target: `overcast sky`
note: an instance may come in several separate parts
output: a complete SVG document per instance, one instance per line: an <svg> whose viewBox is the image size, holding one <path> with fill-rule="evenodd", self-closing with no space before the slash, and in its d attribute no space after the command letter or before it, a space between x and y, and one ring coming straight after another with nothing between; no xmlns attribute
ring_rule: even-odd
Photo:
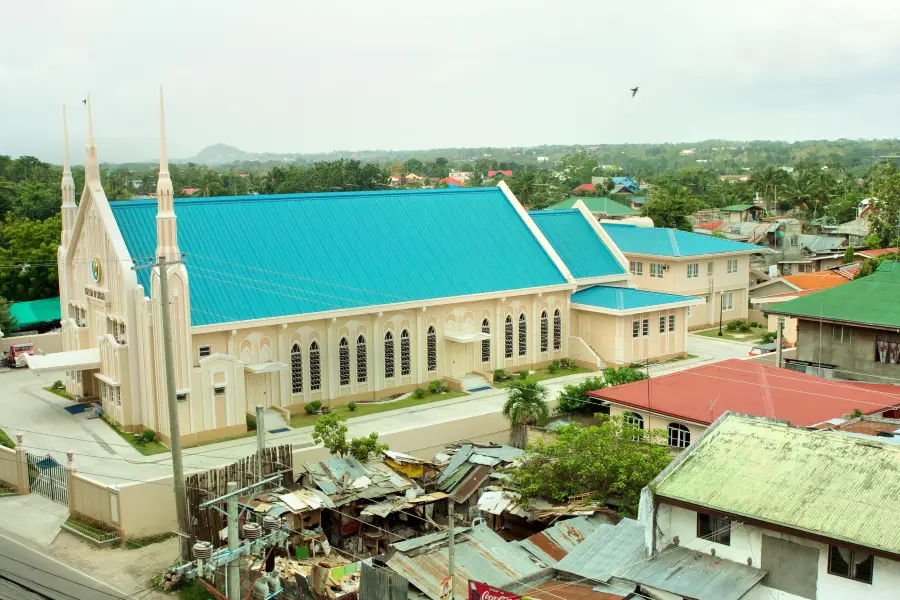
<svg viewBox="0 0 900 600"><path fill-rule="evenodd" d="M82 161L86 114L80 100L91 93L100 161L142 160L157 157L157 87L164 85L171 157L190 157L207 145L223 142L248 151L305 152L337 150L530 145L561 143L676 142L709 139L800 139L900 137L900 11L892 0L757 0L737 3L724 0L514 0L284 2L69 0L57 2L32 0L4 5L0 56L0 154L30 154L54 162L61 161L60 111L67 103L73 161ZM641 90L633 100L628 89L637 84Z"/></svg>

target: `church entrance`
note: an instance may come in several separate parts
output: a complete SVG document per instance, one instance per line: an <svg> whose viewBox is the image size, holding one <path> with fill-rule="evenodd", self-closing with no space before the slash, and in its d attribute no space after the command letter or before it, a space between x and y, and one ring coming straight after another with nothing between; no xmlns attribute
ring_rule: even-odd
<svg viewBox="0 0 900 600"><path fill-rule="evenodd" d="M255 409L256 404L267 408L271 405L270 382L270 373L257 374L249 373L246 376L246 395L247 411L252 413Z"/></svg>
<svg viewBox="0 0 900 600"><path fill-rule="evenodd" d="M473 372L475 367L474 360L474 351L472 343L464 343L450 342L450 354L451 364L450 373L452 377L458 377Z"/></svg>

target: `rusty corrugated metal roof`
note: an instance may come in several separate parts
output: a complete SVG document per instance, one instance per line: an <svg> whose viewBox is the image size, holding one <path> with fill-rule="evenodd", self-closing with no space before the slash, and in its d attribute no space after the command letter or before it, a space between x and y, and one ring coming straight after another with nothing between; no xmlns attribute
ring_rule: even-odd
<svg viewBox="0 0 900 600"><path fill-rule="evenodd" d="M491 466L481 465L475 465L464 478L462 478L452 489L447 490L449 495L455 502L460 503L466 502L487 480L492 471Z"/></svg>

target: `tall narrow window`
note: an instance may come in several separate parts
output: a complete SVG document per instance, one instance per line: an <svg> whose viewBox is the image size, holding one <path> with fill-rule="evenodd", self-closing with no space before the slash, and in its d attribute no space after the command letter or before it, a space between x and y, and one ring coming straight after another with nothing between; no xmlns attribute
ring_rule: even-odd
<svg viewBox="0 0 900 600"><path fill-rule="evenodd" d="M428 372L433 372L437 371L437 357L436 332L434 326L429 326L427 330L426 340L427 352L427 368Z"/></svg>
<svg viewBox="0 0 900 600"><path fill-rule="evenodd" d="M357 383L361 384L367 382L367 355L366 340L363 335L359 335L356 344L356 355L357 363L356 367L357 379Z"/></svg>
<svg viewBox="0 0 900 600"><path fill-rule="evenodd" d="M674 332L675 330L676 317L673 315L669 315L668 320L668 324L669 332Z"/></svg>
<svg viewBox="0 0 900 600"><path fill-rule="evenodd" d="M659 319L659 332L661 333L665 333L666 331L666 317L664 316L660 316Z"/></svg>
<svg viewBox="0 0 900 600"><path fill-rule="evenodd" d="M639 441L643 439L644 420L642 415L632 412L627 412L623 414L625 423L634 429L632 436L632 441Z"/></svg>
<svg viewBox="0 0 900 600"><path fill-rule="evenodd" d="M642 322L642 336L646 337L647 336L649 335L649 319L643 319Z"/></svg>
<svg viewBox="0 0 900 600"><path fill-rule="evenodd" d="M519 318L518 341L518 355L521 357L527 355L527 322L525 313L521 313Z"/></svg>
<svg viewBox="0 0 900 600"><path fill-rule="evenodd" d="M349 346L347 338L342 337L339 342L339 378L341 386L345 386L350 384L350 369Z"/></svg>
<svg viewBox="0 0 900 600"><path fill-rule="evenodd" d="M303 371L302 350L298 344L294 344L291 349L291 371L292 393L298 394L303 392Z"/></svg>
<svg viewBox="0 0 900 600"><path fill-rule="evenodd" d="M409 376L411 372L410 349L410 339L408 330L404 329L401 333L401 343L400 341L401 349L401 376Z"/></svg>
<svg viewBox="0 0 900 600"><path fill-rule="evenodd" d="M385 335L384 342L384 373L385 379L391 379L395 376L394 353L394 340L392 332L388 331Z"/></svg>
<svg viewBox="0 0 900 600"><path fill-rule="evenodd" d="M553 327L553 347L554 351L559 351L561 347L562 334L561 317L559 309L554 310Z"/></svg>
<svg viewBox="0 0 900 600"><path fill-rule="evenodd" d="M513 358L513 324L512 317L508 315L505 320L504 331L504 354L505 358Z"/></svg>
<svg viewBox="0 0 900 600"><path fill-rule="evenodd" d="M490 339L484 339L481 344L481 358L483 363L486 363L490 362L491 350L491 343ZM486 317L482 322L481 329L482 333L486 334L490 334L490 325L489 321Z"/></svg>
<svg viewBox="0 0 900 600"><path fill-rule="evenodd" d="M316 341L310 343L309 352L310 391L317 391L321 390L321 375L320 354L319 347Z"/></svg>
<svg viewBox="0 0 900 600"><path fill-rule="evenodd" d="M546 311L542 311L540 318L540 352L547 352L549 348L549 328L548 317Z"/></svg>

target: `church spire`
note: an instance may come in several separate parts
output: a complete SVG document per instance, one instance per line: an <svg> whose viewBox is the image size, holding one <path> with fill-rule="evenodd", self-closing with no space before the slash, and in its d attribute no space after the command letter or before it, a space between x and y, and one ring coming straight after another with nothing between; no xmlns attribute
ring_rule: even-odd
<svg viewBox="0 0 900 600"><path fill-rule="evenodd" d="M86 149L85 178L87 183L95 183L99 185L100 181L99 162L95 144L93 128L92 111L90 95L89 94L86 101L88 116L88 127Z"/></svg>
<svg viewBox="0 0 900 600"><path fill-rule="evenodd" d="M64 160L61 184L61 195L62 199L61 210L62 225L61 238L61 247L67 247L74 227L76 212L74 181L72 175L70 166L69 143L67 129L66 109L64 104L62 115L62 128L64 148Z"/></svg>
<svg viewBox="0 0 900 600"><path fill-rule="evenodd" d="M168 166L163 91L160 86L159 102L160 138L160 162L157 185L158 212L156 217L157 225L157 258L164 256L171 261L180 259L180 252L177 242L177 225L174 210L174 192Z"/></svg>

